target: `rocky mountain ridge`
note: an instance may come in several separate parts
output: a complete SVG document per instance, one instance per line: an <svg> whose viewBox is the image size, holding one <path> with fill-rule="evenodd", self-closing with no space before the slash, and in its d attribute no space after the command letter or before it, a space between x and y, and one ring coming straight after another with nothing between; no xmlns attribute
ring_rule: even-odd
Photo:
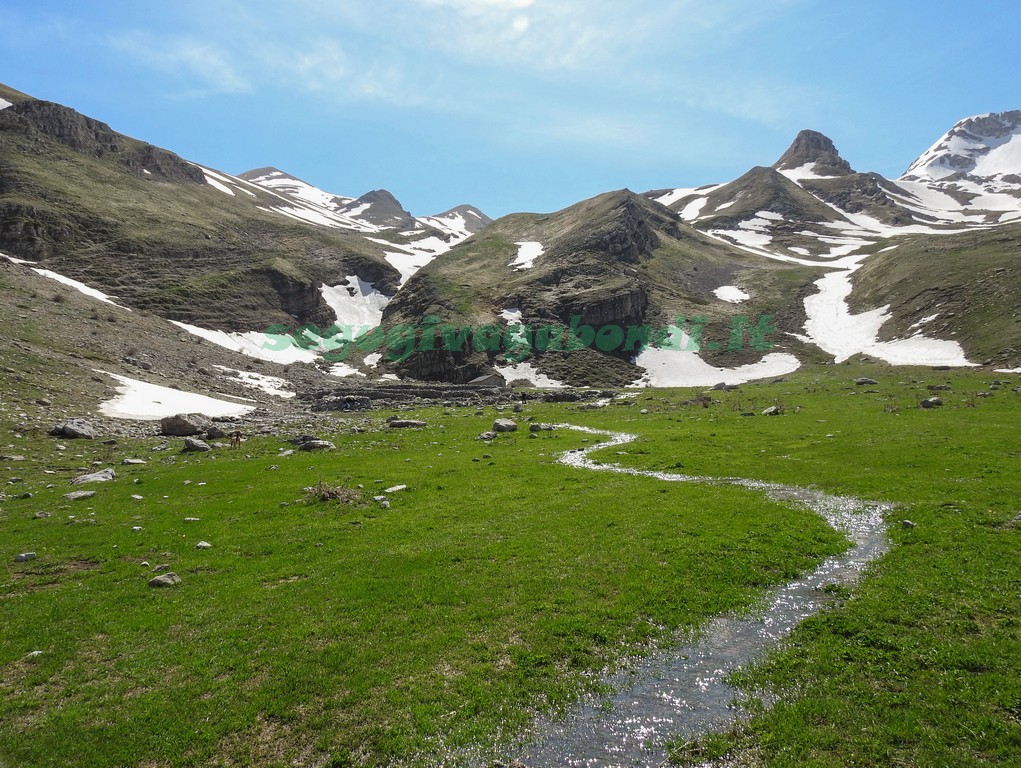
<svg viewBox="0 0 1021 768"><path fill-rule="evenodd" d="M1019 112L963 120L898 180L856 171L824 134L804 130L772 166L758 166L730 183L638 193L620 189L549 214L515 214L492 222L478 209L463 205L434 216L414 217L385 189L354 197L329 193L271 166L235 176L188 162L174 153L137 141L74 111L0 86L0 248L18 268L99 288L120 305L152 312L217 345L275 361L311 362L336 376L393 377L462 382L492 371L546 385L713 382L781 373L804 363L867 354L892 362L1019 365L1018 272L1011 245L1021 221L1021 187L1013 173ZM465 330L460 347L448 349L421 323L427 319ZM648 348L640 329L667 329L676 325L674 353ZM578 349L536 342L534 328L569 329ZM282 352L266 351L268 327L287 330ZM983 261L982 275L968 273L967 260L979 253ZM939 270L923 263L929 252L940 252ZM516 327L534 335L510 344ZM701 337L701 350L690 349L690 337ZM413 328L410 342L394 333ZM978 332L967 323L981 317ZM990 279L1005 290L989 291Z"/></svg>

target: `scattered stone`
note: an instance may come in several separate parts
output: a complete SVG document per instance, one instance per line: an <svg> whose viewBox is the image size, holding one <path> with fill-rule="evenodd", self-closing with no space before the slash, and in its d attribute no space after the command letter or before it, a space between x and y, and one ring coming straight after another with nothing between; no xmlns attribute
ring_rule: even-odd
<svg viewBox="0 0 1021 768"><path fill-rule="evenodd" d="M132 494L131 497L134 500L143 500L144 498L143 496L136 494Z"/></svg>
<svg viewBox="0 0 1021 768"><path fill-rule="evenodd" d="M776 406L770 406L761 412L762 415L771 416L776 416L781 415L783 411L780 407Z"/></svg>
<svg viewBox="0 0 1021 768"><path fill-rule="evenodd" d="M31 561L37 559L37 554L34 552L30 552L26 553L23 553L16 556L14 561L17 563L22 563Z"/></svg>
<svg viewBox="0 0 1021 768"><path fill-rule="evenodd" d="M33 517L33 519L47 519L52 515L48 512L44 511L38 511Z"/></svg>
<svg viewBox="0 0 1021 768"><path fill-rule="evenodd" d="M489 441L493 440L497 438L497 434L495 432L487 431L479 435L478 439L484 441Z"/></svg>
<svg viewBox="0 0 1021 768"><path fill-rule="evenodd" d="M141 526L135 526L130 529L134 532L140 532L143 530Z"/></svg>
<svg viewBox="0 0 1021 768"><path fill-rule="evenodd" d="M330 441L314 439L301 443L300 449L304 451L331 450L335 450L335 445Z"/></svg>
<svg viewBox="0 0 1021 768"><path fill-rule="evenodd" d="M518 425L513 420L505 419L498 419L494 421L493 427L493 431L500 433L507 433L516 431L518 429Z"/></svg>
<svg viewBox="0 0 1021 768"><path fill-rule="evenodd" d="M96 438L94 427L89 421L79 418L72 418L55 427L50 431L50 435L72 439L87 439L91 440Z"/></svg>
<svg viewBox="0 0 1021 768"><path fill-rule="evenodd" d="M208 452L212 451L212 447L204 441L193 437L189 437L185 439L182 451L186 453L191 452Z"/></svg>
<svg viewBox="0 0 1021 768"><path fill-rule="evenodd" d="M200 414L177 414L177 415L161 419L160 424L161 434L168 436L185 437L203 434L212 426L208 418Z"/></svg>
<svg viewBox="0 0 1021 768"><path fill-rule="evenodd" d="M877 385L879 382L871 378L866 377L862 377L855 380L855 384L858 386L866 386Z"/></svg>
<svg viewBox="0 0 1021 768"><path fill-rule="evenodd" d="M52 406L52 401L46 398L39 398L35 401L38 406L47 407Z"/></svg>
<svg viewBox="0 0 1021 768"><path fill-rule="evenodd" d="M379 505L381 509L388 509L390 508L390 504L389 500L385 500L379 503L381 504Z"/></svg>
<svg viewBox="0 0 1021 768"><path fill-rule="evenodd" d="M194 522L199 522L200 518L191 517L188 517L184 518L184 521L189 523Z"/></svg>
<svg viewBox="0 0 1021 768"><path fill-rule="evenodd" d="M523 407L520 403L516 403L514 406L513 411L515 413L522 413L523 409Z"/></svg>
<svg viewBox="0 0 1021 768"><path fill-rule="evenodd" d="M916 527L915 523L909 520L900 521L904 529L912 529Z"/></svg>
<svg viewBox="0 0 1021 768"><path fill-rule="evenodd" d="M228 433L218 426L212 425L206 432L206 439L211 440L218 440L228 438Z"/></svg>
<svg viewBox="0 0 1021 768"><path fill-rule="evenodd" d="M295 452L293 449L290 449L280 452L279 457L286 457L291 456L295 454Z"/></svg>
<svg viewBox="0 0 1021 768"><path fill-rule="evenodd" d="M148 463L144 460L140 459L126 458L121 463L126 466L136 466L145 465Z"/></svg>
<svg viewBox="0 0 1021 768"><path fill-rule="evenodd" d="M388 422L388 426L393 429L416 428L423 428L428 426L426 422L417 420L399 419L395 419Z"/></svg>
<svg viewBox="0 0 1021 768"><path fill-rule="evenodd" d="M952 387L949 385L943 384L945 385L928 385L927 388L928 390L933 392L946 391L951 391Z"/></svg>
<svg viewBox="0 0 1021 768"><path fill-rule="evenodd" d="M712 391L723 391L725 390L727 385L723 382L721 382L712 387Z"/></svg>
<svg viewBox="0 0 1021 768"><path fill-rule="evenodd" d="M400 492L406 490L408 486L404 484L393 486L384 490L385 494Z"/></svg>
<svg viewBox="0 0 1021 768"><path fill-rule="evenodd" d="M97 472L81 475L75 478L70 481L72 485L82 485L84 484L113 481L116 477L116 472L111 468L107 468Z"/></svg>
<svg viewBox="0 0 1021 768"><path fill-rule="evenodd" d="M171 572L163 574L152 579L148 582L148 586L152 588L159 588L173 586L181 583L181 578L176 574Z"/></svg>
<svg viewBox="0 0 1021 768"><path fill-rule="evenodd" d="M643 415L647 415L650 413L649 409L644 408L640 410L640 414Z"/></svg>
<svg viewBox="0 0 1021 768"><path fill-rule="evenodd" d="M91 498L96 495L96 491L75 491L64 495L63 498L69 501L76 501Z"/></svg>
<svg viewBox="0 0 1021 768"><path fill-rule="evenodd" d="M753 412L744 412L740 414L743 417L754 417L756 414Z"/></svg>
<svg viewBox="0 0 1021 768"><path fill-rule="evenodd" d="M153 446L150 450L153 452L159 452L168 450L170 446L168 442L164 442Z"/></svg>
<svg viewBox="0 0 1021 768"><path fill-rule="evenodd" d="M161 564L152 569L154 573L161 573L170 569L171 566L168 564Z"/></svg>
<svg viewBox="0 0 1021 768"><path fill-rule="evenodd" d="M0 461L5 461L17 463L26 461L25 457L21 455L10 455L0 457Z"/></svg>
<svg viewBox="0 0 1021 768"><path fill-rule="evenodd" d="M36 650L38 651L33 651L27 654L25 657L26 660L32 660L37 658L43 655L44 651L40 651Z"/></svg>
<svg viewBox="0 0 1021 768"><path fill-rule="evenodd" d="M551 431L555 431L555 425L546 423L533 423L529 425L529 432Z"/></svg>
<svg viewBox="0 0 1021 768"><path fill-rule="evenodd" d="M212 544L205 541L201 541L196 544L196 549L207 550L212 548Z"/></svg>
<svg viewBox="0 0 1021 768"><path fill-rule="evenodd" d="M483 454L482 457L482 459L492 459L492 455L490 454Z"/></svg>
<svg viewBox="0 0 1021 768"><path fill-rule="evenodd" d="M922 408L929 409L939 407L943 405L943 400L939 397L934 397L923 400L920 404Z"/></svg>

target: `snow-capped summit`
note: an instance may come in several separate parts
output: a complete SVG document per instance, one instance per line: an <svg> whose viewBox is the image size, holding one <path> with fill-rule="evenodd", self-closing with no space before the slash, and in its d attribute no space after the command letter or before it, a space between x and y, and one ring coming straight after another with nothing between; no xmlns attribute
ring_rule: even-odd
<svg viewBox="0 0 1021 768"><path fill-rule="evenodd" d="M959 122L911 165L901 178L910 181L941 181L958 173L975 180L1000 180L1016 184L1021 183L1021 178L1002 178L1021 175L1021 109L970 117Z"/></svg>
<svg viewBox="0 0 1021 768"><path fill-rule="evenodd" d="M461 239L465 238L480 231L493 220L476 207L469 205L460 205L445 212L432 216L419 218L421 222Z"/></svg>

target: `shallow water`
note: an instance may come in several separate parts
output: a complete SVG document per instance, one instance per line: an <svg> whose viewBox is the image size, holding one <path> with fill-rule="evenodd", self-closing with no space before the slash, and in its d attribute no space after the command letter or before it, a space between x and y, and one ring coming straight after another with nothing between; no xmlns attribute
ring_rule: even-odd
<svg viewBox="0 0 1021 768"><path fill-rule="evenodd" d="M813 490L737 478L702 478L670 473L646 471L590 461L588 453L632 442L637 436L561 424L559 429L573 429L610 438L593 446L564 454L559 461L572 467L650 477L663 481L738 485L761 492L772 500L799 504L820 514L830 525L846 534L853 544L844 555L824 561L813 573L768 592L758 608L745 617L721 616L702 628L696 639L662 649L606 681L615 694L586 699L565 720L537 720L526 737L505 758L517 757L533 768L552 768L556 766L584 766L594 768L643 768L662 765L666 759L664 740L691 736L726 727L740 718L743 710L734 704L742 695L723 680L730 673L756 659L790 633L805 618L820 610L830 599L821 589L828 584L854 584L867 564L889 549L882 517L891 505L833 496Z"/></svg>

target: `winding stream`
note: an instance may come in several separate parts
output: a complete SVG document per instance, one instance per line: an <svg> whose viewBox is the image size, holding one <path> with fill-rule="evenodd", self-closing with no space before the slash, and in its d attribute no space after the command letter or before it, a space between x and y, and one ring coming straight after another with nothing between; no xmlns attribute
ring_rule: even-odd
<svg viewBox="0 0 1021 768"><path fill-rule="evenodd" d="M630 669L607 680L614 694L586 699L564 720L538 720L522 743L509 752L533 768L580 766L595 768L649 768L666 764L665 739L690 737L730 725L743 716L735 703L741 694L725 682L726 675L755 659L790 633L801 620L819 611L829 600L821 589L828 584L854 584L868 564L883 554L889 546L882 517L893 505L835 496L809 489L737 478L707 478L633 469L614 464L596 463L587 457L590 452L627 444L638 436L563 424L556 427L610 437L595 445L563 454L558 461L576 468L649 477L663 481L737 485L761 492L770 500L801 505L821 515L832 527L846 534L853 544L843 555L826 560L814 572L768 592L759 608L746 617L720 616L701 629L695 640L655 652Z"/></svg>

